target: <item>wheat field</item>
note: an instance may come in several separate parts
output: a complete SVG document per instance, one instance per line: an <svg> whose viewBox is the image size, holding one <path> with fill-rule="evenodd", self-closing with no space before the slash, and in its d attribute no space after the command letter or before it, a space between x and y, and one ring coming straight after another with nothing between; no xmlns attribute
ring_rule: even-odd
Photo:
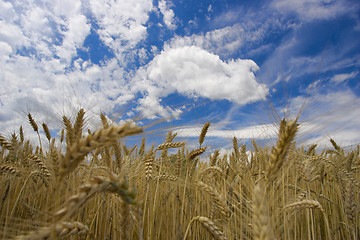
<svg viewBox="0 0 360 240"><path fill-rule="evenodd" d="M176 134L170 130L159 146L149 142L142 135L147 130L131 122L120 125L110 124L105 116L101 114L102 125L95 133L84 128L85 110L81 108L73 122L63 115L63 129L59 138L53 138L45 122L41 125L28 113L29 124L39 137L39 144L35 147L24 135L22 127L10 137L0 136L0 239L147 239L256 239L360 239L360 169L359 146L351 151L346 151L331 138L332 148L319 152L314 145L305 149L294 144L299 125L297 120L283 119L279 124L277 143L271 147L260 146L254 141L249 145L241 144L234 137L232 153L221 156L219 149L211 153L204 143L210 123L204 123L196 149L183 142L177 141ZM128 136L138 136L139 142L130 147L122 142ZM47 144L40 137L40 131L45 133Z"/></svg>

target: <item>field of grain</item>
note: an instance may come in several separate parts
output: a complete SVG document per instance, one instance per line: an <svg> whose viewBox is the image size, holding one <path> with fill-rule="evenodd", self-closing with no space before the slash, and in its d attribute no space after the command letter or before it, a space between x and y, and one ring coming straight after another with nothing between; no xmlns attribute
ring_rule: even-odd
<svg viewBox="0 0 360 240"><path fill-rule="evenodd" d="M108 123L105 116L101 115L102 125L97 131L91 132L84 128L84 112L82 108L73 122L67 116L63 117L64 128L59 138L53 138L46 124L39 125L29 113L29 123L39 136L39 143L36 147L24 136L22 127L10 137L0 135L0 239L163 239L292 239L360 239L360 169L359 146L351 151L345 151L331 138L333 148L319 152L314 145L306 149L295 145L294 139L299 127L297 120L283 119L279 124L278 139L273 147L258 146L255 141L250 145L240 144L237 139L233 139L233 152L220 157L219 150L209 153L204 143L210 123L204 124L196 149L183 142L177 141L176 134L170 131L159 146L149 143L145 137L132 147L125 146L122 141L126 137L137 135L140 140L145 129L133 123L118 125ZM45 133L48 143L40 138L40 131Z"/></svg>

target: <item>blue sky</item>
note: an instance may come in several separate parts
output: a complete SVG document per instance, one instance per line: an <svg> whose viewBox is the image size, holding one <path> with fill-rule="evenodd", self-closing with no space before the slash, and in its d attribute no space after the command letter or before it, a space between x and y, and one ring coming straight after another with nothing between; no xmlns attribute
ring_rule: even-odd
<svg viewBox="0 0 360 240"><path fill-rule="evenodd" d="M61 116L68 115L74 118L79 108L83 107L87 112L87 128L94 129L100 125L97 115L101 112L108 113L113 121L121 121L138 116L142 117L141 124L147 124L159 119L170 119L156 126L161 129L175 127L179 137L189 137L190 144L198 135L202 125L207 121L212 121L207 140L211 146L225 148L231 145L231 138L235 136L243 143L253 138L265 140L276 137L276 121L284 116L293 117L302 111L300 119L301 126L297 141L305 145L316 143L322 146L328 146L330 137L335 139L342 147L360 143L360 3L355 0L285 0L259 1L121 0L68 0L60 1L44 0L8 1L0 0L0 130L6 137L23 125L28 134L37 140L27 123L26 114L30 111L38 123L46 122L55 134L62 127Z"/></svg>

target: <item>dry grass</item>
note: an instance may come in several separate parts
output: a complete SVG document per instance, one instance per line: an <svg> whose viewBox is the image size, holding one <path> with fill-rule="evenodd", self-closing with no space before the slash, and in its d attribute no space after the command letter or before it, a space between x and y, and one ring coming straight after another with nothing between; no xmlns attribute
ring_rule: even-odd
<svg viewBox="0 0 360 240"><path fill-rule="evenodd" d="M283 119L280 124L278 140L273 148L261 147L253 140L253 146L238 145L238 139L233 139L233 153L221 156L219 150L209 153L205 137L209 129L210 123L204 124L199 139L199 145L191 149L184 142L176 141L176 133L169 132L161 145L148 147L145 139L140 137L138 145L126 146L122 141L124 137L141 134L142 128L132 123L121 125L109 124L105 115L101 115L102 127L93 133L89 131L85 134L85 111L81 108L73 124L68 117L63 116L64 127L58 139L51 136L45 123L43 128L49 143L46 147L34 146L27 140L21 127L10 139L0 136L1 153L0 162L0 239L211 239L356 239L360 239L360 192L359 147L348 153L331 138L332 148L318 154L315 144L305 151L303 147L296 148L294 142L298 126L297 122ZM29 122L34 130L39 134L36 122L29 113Z"/></svg>

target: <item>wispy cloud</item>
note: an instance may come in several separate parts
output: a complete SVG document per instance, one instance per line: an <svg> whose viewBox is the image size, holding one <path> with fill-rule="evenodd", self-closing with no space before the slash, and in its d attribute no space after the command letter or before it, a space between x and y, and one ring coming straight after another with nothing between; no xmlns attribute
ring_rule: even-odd
<svg viewBox="0 0 360 240"><path fill-rule="evenodd" d="M306 22L315 20L326 19L333 19L339 16L347 13L353 10L348 4L355 4L354 2L343 0L338 1L328 0L300 0L302 1L294 0L276 0L272 2L272 7L276 9L285 14L296 14L298 18Z"/></svg>
<svg viewBox="0 0 360 240"><path fill-rule="evenodd" d="M314 89L310 96L305 97L303 96L294 97L290 102L288 115L295 117L303 108L300 118L304 126L304 130L299 137L302 143L309 144L317 143L325 147L332 145L328 142L329 138L335 138L341 146L345 146L360 143L360 137L353 134L348 135L351 132L355 133L360 131L360 120L356 117L360 115L360 99L349 89L345 90L329 89L325 92ZM304 104L306 104L303 110Z"/></svg>
<svg viewBox="0 0 360 240"><path fill-rule="evenodd" d="M269 31L278 31L281 29L289 27L286 21L282 22L272 18L264 19L264 22L258 21L253 21L252 16L244 16L241 24L237 23L209 31L204 34L193 34L189 36L176 36L166 43L166 46L171 47L196 46L204 49L212 53L214 53L222 57L227 58L235 53L241 53L241 55L249 55L248 53L249 49L256 49L262 46L261 43L267 35Z"/></svg>
<svg viewBox="0 0 360 240"><path fill-rule="evenodd" d="M269 55L261 66L261 70L257 75L260 81L271 85L275 85L280 81L292 80L296 81L300 78L305 77L310 81L316 76L320 74L333 74L346 68L350 69L352 72L360 66L359 56L356 55L357 43L352 41L348 42L345 46L343 42L325 45L330 39L331 32L329 33L329 37L325 37L321 43L316 43L323 48L316 48L309 54L304 50L304 46L309 45L311 46L313 40L310 37L309 33L303 33L310 38L298 36L303 32L301 30L297 29L289 36L279 43ZM344 37L346 37L346 32L344 32Z"/></svg>
<svg viewBox="0 0 360 240"><path fill-rule="evenodd" d="M339 74L334 75L330 80L331 81L336 83L340 83L345 81L349 79L355 78L357 76L359 72L355 71L355 72Z"/></svg>
<svg viewBox="0 0 360 240"><path fill-rule="evenodd" d="M257 125L245 127L238 129L223 129L225 130L217 129L216 125L211 128L206 135L208 137L231 138L235 137L239 139L268 139L276 137L277 133L277 127L273 124L266 124L264 125ZM176 130L179 137L199 137L200 131L199 127L187 127L185 128L181 128Z"/></svg>

